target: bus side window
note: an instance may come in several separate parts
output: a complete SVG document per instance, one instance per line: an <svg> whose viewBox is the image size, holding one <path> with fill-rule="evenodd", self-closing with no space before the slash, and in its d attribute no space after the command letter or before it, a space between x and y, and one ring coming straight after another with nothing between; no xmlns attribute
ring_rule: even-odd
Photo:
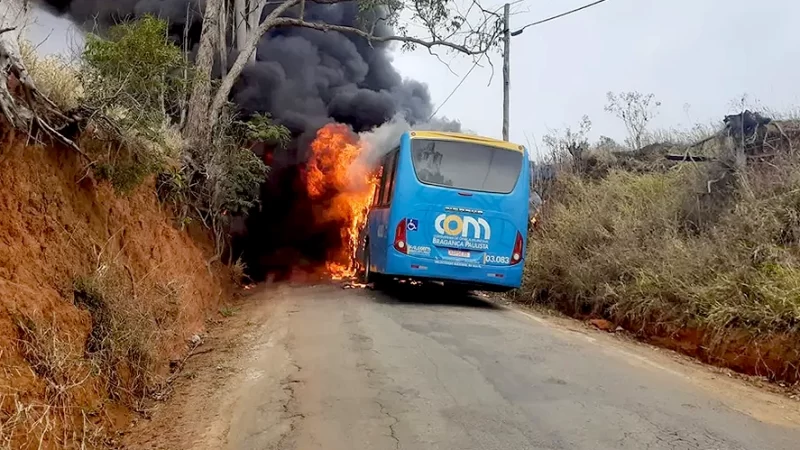
<svg viewBox="0 0 800 450"><path fill-rule="evenodd" d="M378 189L375 200L375 207L381 207L385 206L384 199L386 195L387 179L390 168L389 165L389 158L384 156L381 169L381 175L378 186Z"/></svg>
<svg viewBox="0 0 800 450"><path fill-rule="evenodd" d="M391 177L389 180L389 199L388 203L391 204L394 197L394 186L397 182L397 166L398 162L397 160L400 156L400 147L398 147L392 151L392 170Z"/></svg>
<svg viewBox="0 0 800 450"><path fill-rule="evenodd" d="M387 155L381 182L382 185L381 190L381 206L387 207L391 204L393 182L397 157L397 152L393 151Z"/></svg>
<svg viewBox="0 0 800 450"><path fill-rule="evenodd" d="M373 196L373 200L372 207L379 207L382 193L383 179L385 171L385 167L382 165L380 168L380 172L381 174L378 182L375 187L375 191Z"/></svg>

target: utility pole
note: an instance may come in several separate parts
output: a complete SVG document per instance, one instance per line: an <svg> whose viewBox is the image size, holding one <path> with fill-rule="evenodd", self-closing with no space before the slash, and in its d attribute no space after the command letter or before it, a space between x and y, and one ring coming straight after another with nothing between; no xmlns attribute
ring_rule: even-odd
<svg viewBox="0 0 800 450"><path fill-rule="evenodd" d="M510 37L511 33L510 28L510 3L504 4L504 40L503 63L503 113L502 134L504 142L509 140L509 122L510 68Z"/></svg>

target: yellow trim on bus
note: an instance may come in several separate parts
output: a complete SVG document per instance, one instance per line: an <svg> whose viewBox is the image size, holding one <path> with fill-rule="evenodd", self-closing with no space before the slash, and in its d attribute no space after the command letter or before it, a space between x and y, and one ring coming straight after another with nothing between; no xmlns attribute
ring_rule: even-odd
<svg viewBox="0 0 800 450"><path fill-rule="evenodd" d="M422 139L439 140L474 143L519 152L523 152L523 146L509 142L481 136L459 133L451 132L429 131L411 131L410 134L411 139Z"/></svg>

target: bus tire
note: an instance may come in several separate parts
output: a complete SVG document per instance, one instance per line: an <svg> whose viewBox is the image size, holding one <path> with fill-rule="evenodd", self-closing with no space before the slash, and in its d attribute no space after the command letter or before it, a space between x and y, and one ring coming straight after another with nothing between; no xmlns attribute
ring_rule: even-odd
<svg viewBox="0 0 800 450"><path fill-rule="evenodd" d="M363 251L364 258L364 262L363 279L364 283L368 284L375 283L376 279L375 274L371 270L371 256L369 250L368 245L365 245L364 252Z"/></svg>
<svg viewBox="0 0 800 450"><path fill-rule="evenodd" d="M363 276L364 283L372 286L372 289L377 290L383 290L385 287L385 282L387 281L387 277L385 275L371 271L369 264L371 264L371 258L369 255L369 250L365 254L365 266Z"/></svg>

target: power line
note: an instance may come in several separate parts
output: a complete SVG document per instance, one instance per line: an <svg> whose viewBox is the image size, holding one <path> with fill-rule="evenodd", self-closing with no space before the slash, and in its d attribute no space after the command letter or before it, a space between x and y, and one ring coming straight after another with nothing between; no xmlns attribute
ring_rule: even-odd
<svg viewBox="0 0 800 450"><path fill-rule="evenodd" d="M523 33L522 32L527 28L545 23L583 10L604 2L607 0L599 0L583 6L545 19L530 23L515 31L510 33L511 36L516 36ZM429 120L435 116L438 112L456 92L475 68L477 67L480 60L485 55L481 54L468 71L440 105L436 109L429 118Z"/></svg>
<svg viewBox="0 0 800 450"><path fill-rule="evenodd" d="M460 87L473 70L477 67L482 57L486 55L483 52L474 62L472 66L450 93L445 99L436 109L430 116L428 120L430 121L455 93ZM495 14L501 10L505 6L500 6L491 13ZM523 0L515 0L510 4L515 4ZM488 17L486 20L488 21Z"/></svg>
<svg viewBox="0 0 800 450"><path fill-rule="evenodd" d="M459 82L450 93L442 102L430 116L428 120L432 119L438 112L456 92L464 82L470 74L477 66L484 54L481 54L475 61L474 63L467 73L463 76Z"/></svg>
<svg viewBox="0 0 800 450"><path fill-rule="evenodd" d="M520 34L527 28L538 25L560 18L583 10L599 4L604 2L607 0L597 0L597 1L569 11L541 20L534 22L528 24L517 30L518 31L511 32L511 36L516 36Z"/></svg>

